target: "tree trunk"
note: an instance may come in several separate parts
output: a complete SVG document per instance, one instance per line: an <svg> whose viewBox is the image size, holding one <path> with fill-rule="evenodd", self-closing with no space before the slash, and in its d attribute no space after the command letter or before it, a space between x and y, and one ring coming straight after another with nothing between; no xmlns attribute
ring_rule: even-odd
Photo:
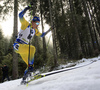
<svg viewBox="0 0 100 90"><path fill-rule="evenodd" d="M99 35L100 31L99 28L100 28L97 20L96 19L94 9L91 7L93 7L92 2L89 1L88 4L88 9L89 7L92 12L90 12L91 16L91 19L93 20L91 20L93 24L95 32L94 30L95 34L95 36L97 44L98 49L100 49L99 46L100 48Z"/></svg>
<svg viewBox="0 0 100 90"><path fill-rule="evenodd" d="M75 53L73 53L77 55L75 55L76 59L79 59L80 57L81 54L82 56L82 49L80 40L79 35L78 28L77 24L78 26L77 21L75 17L75 12L73 4L73 0L69 0L71 13L73 14L71 14L72 16L72 20L73 22L71 26L74 26L75 30L75 35L77 46L75 50ZM77 51L77 52L76 53L76 51Z"/></svg>
<svg viewBox="0 0 100 90"><path fill-rule="evenodd" d="M18 28L18 17L17 19L18 15L18 0L14 0L14 24L13 37L13 43L14 41L16 38L15 38L17 34L18 30L17 32ZM17 79L18 77L18 56L13 50L13 66L12 75L13 79Z"/></svg>
<svg viewBox="0 0 100 90"><path fill-rule="evenodd" d="M44 38L43 36L43 56L44 62L46 59L46 55L47 57L46 50L47 52L46 45L45 36ZM43 22L43 18L42 15L43 17L43 12L42 7L43 3L42 0L40 0L40 8L41 16L41 20L42 30L42 34L44 31Z"/></svg>
<svg viewBox="0 0 100 90"><path fill-rule="evenodd" d="M91 25L93 29L92 33L93 32L94 43L95 42L96 42L95 45L96 50L98 47L99 49L99 44L97 38L97 33L98 33L96 28L96 24L95 20L93 16L93 12L92 8L91 8L89 3L87 2L86 1L86 5L90 18ZM91 9L92 12L90 12Z"/></svg>
<svg viewBox="0 0 100 90"><path fill-rule="evenodd" d="M57 57L56 46L55 33L54 29L52 29L52 33L53 43L53 49L54 61L54 66L57 66ZM53 26L52 14L51 1L52 0L49 0L49 5L50 17L50 25Z"/></svg>
<svg viewBox="0 0 100 90"><path fill-rule="evenodd" d="M85 13L88 25L90 37L91 39L91 44L93 47L93 51L95 49L94 40L93 39L92 30L92 26L91 26L88 14L85 1L83 0L82 1L83 5L83 9Z"/></svg>

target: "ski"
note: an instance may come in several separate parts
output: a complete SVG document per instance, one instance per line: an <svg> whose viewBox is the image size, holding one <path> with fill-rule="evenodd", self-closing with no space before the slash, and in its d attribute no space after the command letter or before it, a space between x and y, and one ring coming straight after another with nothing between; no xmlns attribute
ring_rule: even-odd
<svg viewBox="0 0 100 90"><path fill-rule="evenodd" d="M45 75L37 74L38 75L34 75L33 78L26 82L28 83L34 80L41 79L39 78L45 77Z"/></svg>

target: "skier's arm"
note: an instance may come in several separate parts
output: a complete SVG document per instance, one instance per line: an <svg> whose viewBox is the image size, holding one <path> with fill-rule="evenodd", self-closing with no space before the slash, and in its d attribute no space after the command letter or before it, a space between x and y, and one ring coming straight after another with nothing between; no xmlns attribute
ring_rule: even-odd
<svg viewBox="0 0 100 90"><path fill-rule="evenodd" d="M28 7L27 7L19 13L19 17L20 19L23 18L23 17L26 12L26 11L30 9L29 5Z"/></svg>
<svg viewBox="0 0 100 90"><path fill-rule="evenodd" d="M28 27L29 23L26 19L25 21L24 15L26 12L28 10L32 8L33 4L31 4L28 6L23 10L19 13L19 17L21 24L21 29L24 30Z"/></svg>
<svg viewBox="0 0 100 90"><path fill-rule="evenodd" d="M44 37L47 33L51 31L51 29L47 30L47 31L42 33L41 36L42 37Z"/></svg>
<svg viewBox="0 0 100 90"><path fill-rule="evenodd" d="M39 32L38 29L35 29L35 35L37 36L41 36L43 34Z"/></svg>
<svg viewBox="0 0 100 90"><path fill-rule="evenodd" d="M39 29L35 29L36 32L35 33L36 36L44 37L47 33L51 31L51 29L48 30L48 31L41 33L37 30Z"/></svg>
<svg viewBox="0 0 100 90"><path fill-rule="evenodd" d="M50 29L43 33L42 33L41 37L43 37L47 34L53 29L55 28L54 25L50 28Z"/></svg>
<svg viewBox="0 0 100 90"><path fill-rule="evenodd" d="M21 24L21 29L24 30L28 27L29 23L26 19L25 21L24 15L29 8L29 6L27 7L19 13L19 17Z"/></svg>
<svg viewBox="0 0 100 90"><path fill-rule="evenodd" d="M31 9L33 7L33 3L29 3L31 4L28 6L23 10L19 13L19 17L20 19L23 18L23 17L27 10Z"/></svg>

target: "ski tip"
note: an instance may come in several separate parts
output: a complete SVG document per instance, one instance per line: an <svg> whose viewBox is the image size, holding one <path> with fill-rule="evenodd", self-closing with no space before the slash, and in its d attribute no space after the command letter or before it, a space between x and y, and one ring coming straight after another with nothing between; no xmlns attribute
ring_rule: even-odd
<svg viewBox="0 0 100 90"><path fill-rule="evenodd" d="M28 83L27 82L26 87L28 87Z"/></svg>

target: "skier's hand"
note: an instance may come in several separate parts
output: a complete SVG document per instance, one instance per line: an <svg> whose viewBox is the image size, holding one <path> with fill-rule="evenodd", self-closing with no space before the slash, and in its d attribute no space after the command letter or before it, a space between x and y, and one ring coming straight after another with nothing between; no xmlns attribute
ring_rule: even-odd
<svg viewBox="0 0 100 90"><path fill-rule="evenodd" d="M34 7L35 6L33 2L32 2L27 6L31 8L30 9Z"/></svg>

